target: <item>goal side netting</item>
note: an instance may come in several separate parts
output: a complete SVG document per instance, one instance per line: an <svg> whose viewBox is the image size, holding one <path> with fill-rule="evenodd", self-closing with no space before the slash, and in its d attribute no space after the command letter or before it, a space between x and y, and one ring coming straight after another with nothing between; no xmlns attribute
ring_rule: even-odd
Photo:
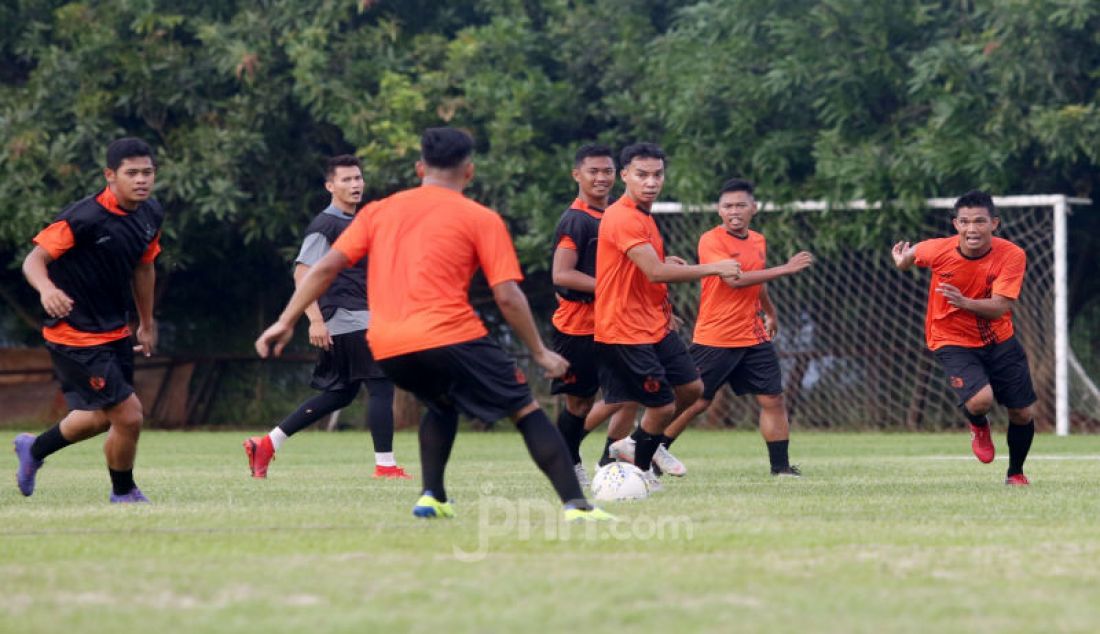
<svg viewBox="0 0 1100 634"><path fill-rule="evenodd" d="M816 254L813 268L768 284L768 291L779 313L779 333L776 342L784 375L784 389L793 424L817 428L935 429L959 426L963 422L945 377L924 345L924 316L929 280L928 270L896 271L889 253L893 239L919 240L953 234L950 210L954 200L932 199L925 210L903 211L855 202L836 208L817 202L796 203L777 210L765 205L752 224L768 238L768 266L776 266L801 249ZM1027 352L1037 395L1036 420L1040 427L1067 433L1071 425L1094 428L1100 420L1100 393L1069 351L1066 316L1066 218L1071 204L1088 202L1059 196L997 197L1001 226L998 235L1019 244L1028 254L1028 267L1024 287L1014 311L1016 333ZM654 215L665 239L666 253L696 262L699 235L720 223L714 208L687 208L672 202L654 207ZM704 423L716 426L755 426L755 405L751 398L734 396L727 386L720 392ZM680 333L690 342L698 303L699 284L669 285L675 310L686 322Z"/></svg>

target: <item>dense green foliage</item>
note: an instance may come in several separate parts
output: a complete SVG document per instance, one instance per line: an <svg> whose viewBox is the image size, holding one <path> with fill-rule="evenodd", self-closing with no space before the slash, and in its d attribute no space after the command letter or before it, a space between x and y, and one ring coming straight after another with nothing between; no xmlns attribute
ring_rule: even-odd
<svg viewBox="0 0 1100 634"><path fill-rule="evenodd" d="M411 184L419 129L444 123L468 127L477 136L479 177L470 193L508 216L525 264L534 271L547 266L547 236L573 188L567 172L572 149L594 139L619 147L637 139L658 140L672 155L666 199L708 201L723 178L737 174L758 180L764 198L783 201L807 198L897 200L904 211L925 196L950 195L978 185L1005 194L1048 192L1093 195L1100 161L1100 4L1086 0L1017 0L865 2L861 0L455 0L265 0L253 2L133 0L104 1L14 0L0 9L0 255L15 263L31 235L62 207L99 187L103 145L123 133L146 137L160 150L159 197L170 211L162 271L162 314L177 345L211 347L240 343L287 294L287 259L307 218L324 202L319 168L325 155L353 150L366 160L370 195L382 195ZM1100 222L1077 218L1074 311L1100 295L1094 250ZM8 302L34 312L34 300L10 270L0 282Z"/></svg>

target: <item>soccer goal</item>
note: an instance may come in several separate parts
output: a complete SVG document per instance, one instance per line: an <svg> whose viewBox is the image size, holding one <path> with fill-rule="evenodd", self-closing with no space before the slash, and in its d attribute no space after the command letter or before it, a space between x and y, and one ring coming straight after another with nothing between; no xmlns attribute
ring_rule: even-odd
<svg viewBox="0 0 1100 634"><path fill-rule="evenodd" d="M807 427L839 427L912 429L958 427L963 420L938 366L924 344L924 314L928 285L928 270L896 271L889 252L894 240L916 241L953 234L950 211L955 199L929 199L922 209L886 207L861 201L838 205L812 201L779 206L764 203L752 226L768 238L768 265L776 266L801 249L813 252L817 259L812 269L769 283L769 292L778 310L780 327L776 342L784 372L784 386L793 423ZM1036 423L1065 436L1075 423L1100 421L1100 391L1075 360L1069 345L1067 310L1067 217L1074 205L1088 205L1092 201L1058 195L995 197L1001 219L999 235L1020 245L1028 254L1028 268L1024 288L1014 313L1017 336L1027 351L1038 397ZM698 236L720 222L713 206L693 208L674 203L658 203L653 210L666 242L666 253L696 261ZM755 425L754 405L749 398L737 398L725 387L707 416L714 425ZM686 321L681 333L690 341L698 300L698 285L669 285L676 313Z"/></svg>

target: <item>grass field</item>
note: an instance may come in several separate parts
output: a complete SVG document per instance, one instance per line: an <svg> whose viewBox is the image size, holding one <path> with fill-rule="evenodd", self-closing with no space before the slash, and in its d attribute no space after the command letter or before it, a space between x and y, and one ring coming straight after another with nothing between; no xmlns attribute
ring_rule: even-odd
<svg viewBox="0 0 1100 634"><path fill-rule="evenodd" d="M154 505L121 508L106 504L109 486L98 439L69 448L49 459L34 497L24 500L14 487L14 455L5 459L6 483L0 490L0 632L323 632L608 631L634 625L643 631L836 632L1095 632L1100 625L1100 497L1097 493L1100 437L1037 437L1029 467L1030 489L1009 489L1002 484L1005 462L982 466L969 455L968 437L961 435L798 433L791 450L807 477L799 481L771 479L760 437L742 432L689 432L674 448L691 472L649 500L607 507L622 518L615 526L562 526L549 487L528 458L518 434L460 432L447 484L460 516L452 521L416 521L409 512L418 492L418 481L380 482L369 479L369 436L363 432L303 433L284 446L266 482L250 480L240 445L245 433L145 433L136 478ZM404 433L397 437L398 458L416 473L415 435ZM594 458L602 442L595 436L586 443L586 457Z"/></svg>

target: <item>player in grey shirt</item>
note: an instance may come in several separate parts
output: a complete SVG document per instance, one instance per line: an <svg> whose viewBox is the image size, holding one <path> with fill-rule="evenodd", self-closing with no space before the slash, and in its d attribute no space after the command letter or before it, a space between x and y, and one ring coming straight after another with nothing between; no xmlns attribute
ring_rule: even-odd
<svg viewBox="0 0 1100 634"><path fill-rule="evenodd" d="M310 343L322 350L310 385L321 392L303 403L266 436L249 438L244 445L253 477L266 478L269 463L288 437L351 403L359 393L361 385L366 384L369 393L368 422L375 449L375 478L410 478L396 463L393 452L393 386L374 361L366 340L370 317L366 289L366 259L340 273L322 297L307 309ZM296 285L330 249L334 242L354 218L362 197L363 179L359 160L355 156L345 155L330 159L326 171L325 188L333 195L330 205L315 217L308 227L295 266L294 276Z"/></svg>

